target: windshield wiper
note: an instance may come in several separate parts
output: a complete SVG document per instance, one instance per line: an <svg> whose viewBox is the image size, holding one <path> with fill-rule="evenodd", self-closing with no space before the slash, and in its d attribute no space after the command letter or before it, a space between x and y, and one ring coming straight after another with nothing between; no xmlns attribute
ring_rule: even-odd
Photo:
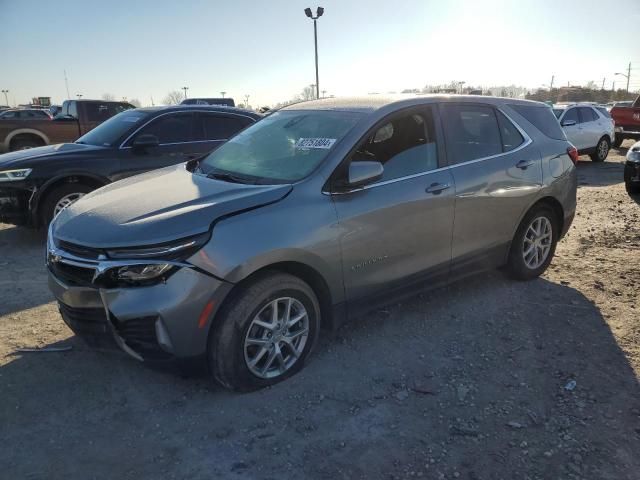
<svg viewBox="0 0 640 480"><path fill-rule="evenodd" d="M255 183L246 178L227 173L218 172L208 173L207 178L210 178L229 182L243 184L248 184Z"/></svg>

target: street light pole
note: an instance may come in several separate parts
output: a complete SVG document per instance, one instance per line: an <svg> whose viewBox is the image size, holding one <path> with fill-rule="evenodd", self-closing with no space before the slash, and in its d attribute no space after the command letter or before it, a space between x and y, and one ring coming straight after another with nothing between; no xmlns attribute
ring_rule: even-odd
<svg viewBox="0 0 640 480"><path fill-rule="evenodd" d="M0 91L4 94L5 99L5 103L8 107L9 106L8 102L8 98L7 95L9 91L8 89L4 89Z"/></svg>
<svg viewBox="0 0 640 480"><path fill-rule="evenodd" d="M631 63L629 63L628 68L627 74L616 72L615 75L620 75L626 78L627 80L626 91L628 94L629 90L629 86L631 70Z"/></svg>
<svg viewBox="0 0 640 480"><path fill-rule="evenodd" d="M316 89L316 99L320 99L319 73L318 64L318 53L317 30L317 19L323 15L324 11L324 7L317 7L316 11L316 15L314 16L310 8L306 8L305 11L306 16L312 19L314 24L314 38L315 60L315 65L316 81L315 85Z"/></svg>
<svg viewBox="0 0 640 480"><path fill-rule="evenodd" d="M187 98L187 92L189 88L190 87L184 86L180 89L184 90L185 94L185 101Z"/></svg>
<svg viewBox="0 0 640 480"><path fill-rule="evenodd" d="M225 94L228 92L224 91L221 91L222 98L225 98Z"/></svg>

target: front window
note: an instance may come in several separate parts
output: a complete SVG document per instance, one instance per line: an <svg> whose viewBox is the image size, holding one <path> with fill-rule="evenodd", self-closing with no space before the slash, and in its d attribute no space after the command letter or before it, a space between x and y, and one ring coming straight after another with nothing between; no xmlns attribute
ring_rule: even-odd
<svg viewBox="0 0 640 480"><path fill-rule="evenodd" d="M149 115L144 112L136 110L129 110L114 116L99 125L78 139L76 142L77 143L108 147L117 145L119 140L134 127L139 127Z"/></svg>
<svg viewBox="0 0 640 480"><path fill-rule="evenodd" d="M363 115L355 112L301 110L303 111L282 111L274 113L246 129L206 157L200 164L200 170L205 174L229 174L258 183L280 183L297 181L310 174L326 157L335 144L349 132Z"/></svg>

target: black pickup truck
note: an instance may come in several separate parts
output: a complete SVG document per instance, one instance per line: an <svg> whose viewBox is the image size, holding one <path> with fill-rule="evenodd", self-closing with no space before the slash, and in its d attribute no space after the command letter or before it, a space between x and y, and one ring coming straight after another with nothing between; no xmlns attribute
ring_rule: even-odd
<svg viewBox="0 0 640 480"><path fill-rule="evenodd" d="M63 103L61 111L52 119L15 119L0 120L0 153L74 141L106 120L123 111L135 108L132 104L124 102L102 101L96 100L68 100Z"/></svg>

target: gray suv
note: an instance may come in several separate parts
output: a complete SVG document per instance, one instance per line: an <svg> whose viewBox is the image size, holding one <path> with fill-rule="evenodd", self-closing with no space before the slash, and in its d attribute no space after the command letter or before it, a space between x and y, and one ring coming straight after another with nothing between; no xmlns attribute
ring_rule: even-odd
<svg viewBox="0 0 640 480"><path fill-rule="evenodd" d="M264 387L285 379L303 367L323 328L335 329L345 319L426 288L432 288L479 271L504 265L515 279L532 279L543 273L551 261L557 243L571 225L576 206L576 149L567 141L550 107L540 103L491 97L463 96L376 97L368 98L328 99L297 104L281 109L244 130L207 157L122 180L91 193L61 212L50 226L46 249L50 288L58 301L63 319L74 332L89 339L108 337L134 358L147 361L205 359L213 377L224 386L241 391Z"/></svg>

